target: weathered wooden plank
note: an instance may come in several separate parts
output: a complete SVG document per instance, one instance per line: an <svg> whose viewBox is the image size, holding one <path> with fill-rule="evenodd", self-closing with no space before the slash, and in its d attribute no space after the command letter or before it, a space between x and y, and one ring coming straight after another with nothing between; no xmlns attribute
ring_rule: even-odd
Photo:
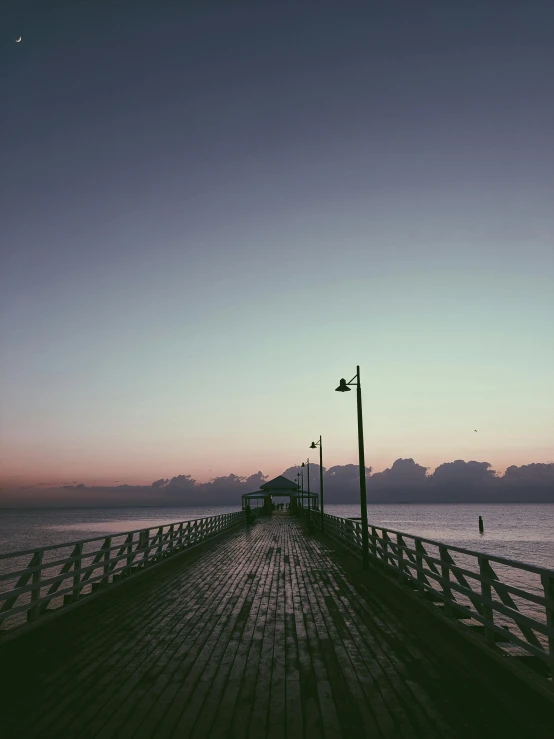
<svg viewBox="0 0 554 739"><path fill-rule="evenodd" d="M56 687L46 699L47 710L45 720L54 718L57 726L63 726L72 714L72 706L78 707L82 700L83 685L90 681L88 692L90 702L94 700L99 690L113 675L115 665L120 670L124 670L129 659L138 653L146 660L150 646L154 642L154 635L171 625L172 613L174 619L183 619L183 613L175 602L167 609L168 599L172 600L168 590L172 578L170 574L156 577L156 586L146 583L130 591L122 590L115 600L122 604L122 608L102 611L100 602L92 603L87 608L87 614L97 623L95 617L100 617L100 626L107 626L98 630L97 641L89 639L91 654L99 655L97 659L88 659L87 649L75 659L75 672L71 675L60 666L57 684L58 696L56 701ZM230 552L209 552L204 563L209 569L203 574L207 577L223 565ZM129 614L125 607L129 600L133 601L134 592L136 601L132 610ZM40 721L34 728L38 736L47 724ZM185 586L185 593L196 586L192 581ZM86 634L88 625L81 622L79 626ZM64 675L70 680L65 687L62 679ZM136 591L148 597L136 598ZM106 596L112 600L115 593ZM78 633L73 637L78 640ZM113 628L109 630L108 622Z"/></svg>
<svg viewBox="0 0 554 739"><path fill-rule="evenodd" d="M272 686L271 681L275 626L277 593L279 585L278 578L278 567L276 549L273 545L267 549L266 555L269 566L270 580L267 595L267 608L265 612L265 621L261 643L260 656L253 695L253 702L248 731L248 739L260 739L266 736L266 731L268 716L269 698ZM272 541L275 541L275 536L272 536Z"/></svg>
<svg viewBox="0 0 554 739"><path fill-rule="evenodd" d="M314 670L312 664L312 656L308 646L308 630L299 583L299 571L301 567L301 563L298 552L294 545L296 533L293 529L289 535L289 545L291 553L291 580L293 595L294 623L296 634L297 666L299 678L300 698L302 706L303 728L304 736L319 739L323 736L323 729L319 708L318 694Z"/></svg>
<svg viewBox="0 0 554 739"><path fill-rule="evenodd" d="M265 552L257 566L259 574L259 585L255 600L256 608L256 620L253 627L246 659L242 673L242 678L235 706L229 734L234 739L242 739L248 736L257 676L260 660L269 599L268 593L271 587L272 579L272 573L271 562L267 559Z"/></svg>
<svg viewBox="0 0 554 739"><path fill-rule="evenodd" d="M360 682L365 699L372 707L373 713L382 733L386 736L395 736L414 737L419 727L427 738L435 736L433 730L410 696L404 685L404 679L379 646L379 640L374 638L361 620L357 618L351 609L348 591L342 587L342 579L338 576L333 581L336 585L336 598L328 597L327 605L330 616L344 628L342 639ZM419 721L412 720L405 708L412 703L412 713L419 714ZM325 582L321 587L325 590Z"/></svg>
<svg viewBox="0 0 554 739"><path fill-rule="evenodd" d="M335 698L331 685L331 679L335 676L329 674L325 662L323 649L329 647L329 641L321 614L314 601L313 594L307 571L310 569L312 563L307 555L306 540L303 535L291 537L292 548L302 565L296 569L302 610L306 626L307 642L301 645L309 650L317 697L317 705L313 709L315 719L325 737L342 736ZM310 715L306 704L306 733L311 736L310 725ZM304 694L310 682L301 680L301 689ZM335 692L342 694L342 681L338 680ZM313 697L310 690L308 694L310 699Z"/></svg>
<svg viewBox="0 0 554 739"><path fill-rule="evenodd" d="M215 602L222 599L232 583L224 571L218 580L214 575L212 583L212 598L206 599L201 610L196 612L196 618L184 621L177 628L173 628L171 643L159 650L159 655L152 654L152 665L148 673L153 677L151 682L142 680L140 687L129 691L126 701L120 705L116 715L103 730L101 736L110 736L106 729L117 727L126 715L131 717L125 721L125 728L118 736L132 736L134 731L140 729L144 733L157 725L157 721L147 717L157 700L172 678L172 666L175 668L182 662L184 655L188 653L194 625L198 625L209 614ZM195 592L192 600L179 596L178 601L181 608L189 608L194 615L196 603L202 602L198 597L198 592ZM235 577L242 577L239 567Z"/></svg>
<svg viewBox="0 0 554 739"><path fill-rule="evenodd" d="M210 646L213 648L218 625L224 612L236 581L242 578L242 569L236 567L233 576L228 564L221 563L225 584L217 598L211 601L205 615L187 636L182 649L182 658L175 661L171 668L170 677L147 717L142 723L136 737L147 739L154 731L161 737L171 735L176 724L180 719L192 694L197 680L202 671L202 666L209 655ZM210 589L210 581L208 576L202 583L202 592L207 594Z"/></svg>
<svg viewBox="0 0 554 739"><path fill-rule="evenodd" d="M218 703L232 665L234 654L243 629L250 606L246 602L252 586L252 581L248 576L248 563L244 557L241 567L240 579L228 593L229 605L232 609L226 623L223 615L218 630L213 631L205 647L206 652L211 648L208 663L204 666L191 698L176 727L177 734L191 736L207 736L214 719L214 709Z"/></svg>
<svg viewBox="0 0 554 739"><path fill-rule="evenodd" d="M323 651L328 671L333 676L332 687L343 732L359 736L375 736L380 733L369 703L363 692L356 664L349 652L349 635L342 619L338 615L333 596L327 586L334 567L329 568L324 552L315 544L310 553L316 567L310 573L313 604L319 611L322 621L323 636L325 640L325 647Z"/></svg>
<svg viewBox="0 0 554 739"><path fill-rule="evenodd" d="M282 568L281 561L282 549L280 536L274 534L272 538L275 544L271 557L271 587L258 673L254 703L249 730L249 739L261 739L266 736L272 739L284 738L285 683L284 654L282 639L285 633L280 631L285 625L278 618L278 603L283 601L283 584L281 576Z"/></svg>
<svg viewBox="0 0 554 739"><path fill-rule="evenodd" d="M200 652L183 683L177 695L178 702L185 707L176 723L173 731L179 735L191 736L196 722L202 708L211 683L220 667L221 660L228 643L236 618L241 609L251 583L246 583L246 578L242 578L242 585L247 591L241 595L238 601L232 591L226 593L213 620L213 627ZM212 717L207 715L203 718L205 723L211 725Z"/></svg>
<svg viewBox="0 0 554 739"><path fill-rule="evenodd" d="M384 671L388 676L404 710L412 714L419 731L425 736L449 737L453 735L446 723L435 709L431 698L427 696L417 681L417 677L422 674L432 681L440 681L441 677L434 665L414 644L408 626L409 622L403 624L377 599L368 594L365 598L357 598L355 589L347 580L339 576L343 587L350 597L341 601L344 608L352 614L351 628L354 636L358 630L361 641L360 650L365 660L369 658L385 666ZM392 708L396 709L397 701L393 701ZM389 661L394 670L393 672L388 665Z"/></svg>
<svg viewBox="0 0 554 739"><path fill-rule="evenodd" d="M223 695L215 713L214 722L210 736L215 739L227 736L231 725L238 699L254 634L260 608L265 581L270 568L259 567L259 563L249 559L250 571L248 575L253 581L252 599L247 622L241 636L232 667Z"/></svg>

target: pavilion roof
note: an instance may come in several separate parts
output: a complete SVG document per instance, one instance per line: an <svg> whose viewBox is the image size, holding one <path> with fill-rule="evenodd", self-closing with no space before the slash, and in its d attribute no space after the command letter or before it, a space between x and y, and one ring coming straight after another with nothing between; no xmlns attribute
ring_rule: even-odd
<svg viewBox="0 0 554 739"><path fill-rule="evenodd" d="M298 484L282 476L279 476L261 485L259 490L252 492L242 494L241 498L263 498L269 495L297 497L304 495L304 497L317 497L317 493L304 491L303 494L299 489Z"/></svg>
<svg viewBox="0 0 554 739"><path fill-rule="evenodd" d="M242 498L262 499L271 495L280 496L290 496L291 498L296 497L298 498L302 496L307 497L316 498L318 494L314 492L309 493L306 491L302 492L297 490L275 489L270 491L259 490L252 492L242 494Z"/></svg>
<svg viewBox="0 0 554 739"><path fill-rule="evenodd" d="M261 485L260 484L260 488L269 492L280 490L285 490L289 492L293 490L296 491L298 490L298 484L281 475Z"/></svg>

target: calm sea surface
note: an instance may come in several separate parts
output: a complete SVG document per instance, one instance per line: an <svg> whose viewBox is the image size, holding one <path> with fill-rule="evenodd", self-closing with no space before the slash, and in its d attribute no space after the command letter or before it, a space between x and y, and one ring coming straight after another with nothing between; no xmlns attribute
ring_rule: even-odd
<svg viewBox="0 0 554 739"><path fill-rule="evenodd" d="M540 565L554 569L554 504L518 505L430 505L368 505L369 523L472 549ZM238 510L237 506L160 508L156 507L69 509L0 509L0 553L16 551L182 521ZM345 517L359 517L359 505L327 505L326 512ZM483 516L485 531L482 536L478 530L478 515Z"/></svg>

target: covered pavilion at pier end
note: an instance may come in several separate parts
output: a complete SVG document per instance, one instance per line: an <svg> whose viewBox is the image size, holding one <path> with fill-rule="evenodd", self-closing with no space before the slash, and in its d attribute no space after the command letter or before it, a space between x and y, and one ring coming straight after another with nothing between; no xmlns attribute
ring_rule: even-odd
<svg viewBox="0 0 554 739"><path fill-rule="evenodd" d="M259 500L263 501L262 505L265 513L270 514L272 511L272 500L273 496L280 497L289 497L290 511L294 513L300 507L304 506L313 509L318 508L318 495L310 491L302 491L297 483L283 476L279 476L261 485L259 490L249 493L242 494L242 509L244 510L248 504L252 507L252 501L256 501L256 506L259 506Z"/></svg>

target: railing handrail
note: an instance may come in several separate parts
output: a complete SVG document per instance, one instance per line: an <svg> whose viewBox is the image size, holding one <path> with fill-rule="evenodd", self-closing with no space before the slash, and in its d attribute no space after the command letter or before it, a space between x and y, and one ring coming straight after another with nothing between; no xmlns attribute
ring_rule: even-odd
<svg viewBox="0 0 554 739"><path fill-rule="evenodd" d="M458 623L464 634L482 633L485 646L495 649L497 645L519 649L528 657L538 658L547 673L536 672L535 680L545 674L554 677L554 570L483 552L476 551L409 533L368 524L369 561L397 579L401 585L409 585L420 596L438 605L443 616ZM363 539L360 520L325 514L325 532L362 556ZM551 695L554 685L551 680L539 684ZM535 585L534 580L517 573L527 573L540 578L540 584ZM473 558L471 562L452 556L457 554ZM492 568L497 563L509 569ZM462 625L460 619L470 621Z"/></svg>
<svg viewBox="0 0 554 739"><path fill-rule="evenodd" d="M198 518L174 522L170 522L163 524L154 524L149 526L131 530L127 530L104 534L96 537L65 542L60 543L43 547L35 547L30 549L4 553L0 553L0 560L42 552L72 546L103 540L108 536L115 537L128 534L134 534L146 530L164 528L167 526L176 526L194 521L207 520L235 513L241 513L240 509L212 516L202 516Z"/></svg>
<svg viewBox="0 0 554 739"><path fill-rule="evenodd" d="M244 511L238 510L216 515L145 527L87 539L12 553L2 558L6 563L31 555L31 560L23 567L17 564L15 570L2 573L1 581L8 589L0 589L0 625L17 629L24 617L29 622L37 622L42 617L76 604L99 589L104 589L147 569L166 558L187 550L242 523L245 519ZM55 555L49 562L43 552L67 549L69 554L61 559ZM94 548L84 549L87 543L95 543Z"/></svg>
<svg viewBox="0 0 554 739"><path fill-rule="evenodd" d="M545 574L554 578L554 569L547 568L520 560L514 560L484 551L472 550L442 541L425 538L413 533L386 528L377 524L369 523L369 527L375 528L385 532L412 538L435 546L447 546L450 550L476 557L483 556L487 557L489 560L512 567L533 572L540 575ZM358 521L361 519L340 517L332 514L325 513L325 516L339 520L348 521Z"/></svg>

